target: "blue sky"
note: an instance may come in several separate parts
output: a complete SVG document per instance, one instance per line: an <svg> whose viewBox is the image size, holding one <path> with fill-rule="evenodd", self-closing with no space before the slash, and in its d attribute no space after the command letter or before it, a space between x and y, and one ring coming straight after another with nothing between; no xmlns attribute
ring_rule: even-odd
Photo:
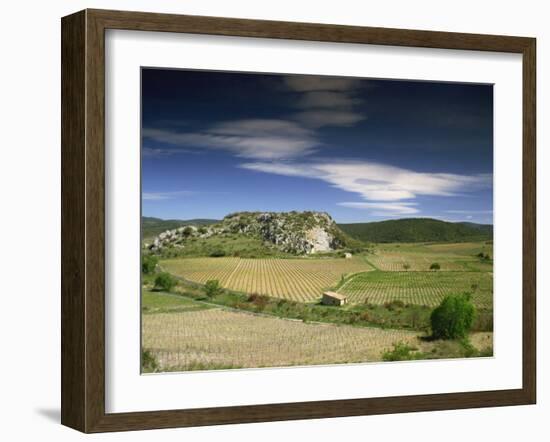
<svg viewBox="0 0 550 442"><path fill-rule="evenodd" d="M142 69L142 215L168 219L221 218L234 211L266 211L315 210L328 212L340 223L416 217L429 217L452 221L492 223L493 123L493 89L490 85L383 80L302 75L281 75L157 69Z"/></svg>

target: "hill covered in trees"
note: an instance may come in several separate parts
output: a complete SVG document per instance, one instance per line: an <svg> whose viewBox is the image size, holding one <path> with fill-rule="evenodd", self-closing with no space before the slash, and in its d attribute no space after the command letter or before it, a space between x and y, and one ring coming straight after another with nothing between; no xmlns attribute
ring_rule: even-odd
<svg viewBox="0 0 550 442"><path fill-rule="evenodd" d="M179 228L183 226L192 225L198 226L203 225L209 225L218 222L217 220L205 219L179 220L168 220L152 217L147 217L143 216L141 220L142 230L142 239L149 239L154 237L165 231Z"/></svg>
<svg viewBox="0 0 550 442"><path fill-rule="evenodd" d="M339 228L352 237L361 241L378 243L399 242L460 242L469 241L492 240L493 236L493 226L489 225L464 222L454 223L428 218L411 218L407 219L388 220L378 222L343 224L338 224Z"/></svg>

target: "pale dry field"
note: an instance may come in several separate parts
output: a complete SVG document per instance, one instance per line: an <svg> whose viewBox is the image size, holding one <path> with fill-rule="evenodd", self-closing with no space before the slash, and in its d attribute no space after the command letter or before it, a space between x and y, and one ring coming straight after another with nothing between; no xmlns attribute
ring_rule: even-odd
<svg viewBox="0 0 550 442"><path fill-rule="evenodd" d="M218 280L224 288L249 293L255 293L302 302L312 301L318 299L324 290L337 284L343 275L374 270L362 257L355 257L351 259L335 258L305 259L251 259L224 257L222 258L191 258L167 260L161 262L162 268L173 274L194 282L203 284L209 280Z"/></svg>
<svg viewBox="0 0 550 442"><path fill-rule="evenodd" d="M150 350L160 364L162 371L183 369L190 364L199 363L248 368L257 367L330 364L360 362L379 361L383 351L390 349L394 343L403 342L420 347L419 332L399 330L384 330L376 328L365 328L327 324L310 324L297 321L230 311L216 308L182 313L164 313L143 315L143 348Z"/></svg>

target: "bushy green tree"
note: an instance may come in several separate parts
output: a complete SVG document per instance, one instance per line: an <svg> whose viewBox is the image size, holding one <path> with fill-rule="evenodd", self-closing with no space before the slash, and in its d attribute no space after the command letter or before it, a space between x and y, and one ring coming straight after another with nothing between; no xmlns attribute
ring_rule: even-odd
<svg viewBox="0 0 550 442"><path fill-rule="evenodd" d="M457 339L467 337L473 323L475 315L475 308L471 301L470 294L464 294L462 295L450 295L444 298L440 305L432 311L430 319L433 337L437 339Z"/></svg>
<svg viewBox="0 0 550 442"><path fill-rule="evenodd" d="M142 272L145 274L151 274L155 272L156 267L158 263L158 258L154 255L143 255L142 258Z"/></svg>
<svg viewBox="0 0 550 442"><path fill-rule="evenodd" d="M169 291L173 289L177 283L177 281L173 276L168 273L164 272L162 272L156 277L154 287L157 290Z"/></svg>
<svg viewBox="0 0 550 442"><path fill-rule="evenodd" d="M435 262L436 263L432 263L430 267L430 270L440 270L440 268L441 268L439 263Z"/></svg>
<svg viewBox="0 0 550 442"><path fill-rule="evenodd" d="M222 257L226 255L226 253L223 249L219 248L212 250L209 255L211 257Z"/></svg>
<svg viewBox="0 0 550 442"><path fill-rule="evenodd" d="M208 280L205 284L204 288L205 290L206 295L210 298L214 297L215 296L221 292L221 287L218 280Z"/></svg>

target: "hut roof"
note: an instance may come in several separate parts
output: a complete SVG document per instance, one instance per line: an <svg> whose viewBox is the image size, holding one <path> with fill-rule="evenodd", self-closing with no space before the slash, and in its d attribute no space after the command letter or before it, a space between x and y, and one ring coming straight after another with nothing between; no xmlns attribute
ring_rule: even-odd
<svg viewBox="0 0 550 442"><path fill-rule="evenodd" d="M347 298L346 296L335 292L329 291L325 292L324 291L323 295L327 296L340 300L346 300Z"/></svg>

